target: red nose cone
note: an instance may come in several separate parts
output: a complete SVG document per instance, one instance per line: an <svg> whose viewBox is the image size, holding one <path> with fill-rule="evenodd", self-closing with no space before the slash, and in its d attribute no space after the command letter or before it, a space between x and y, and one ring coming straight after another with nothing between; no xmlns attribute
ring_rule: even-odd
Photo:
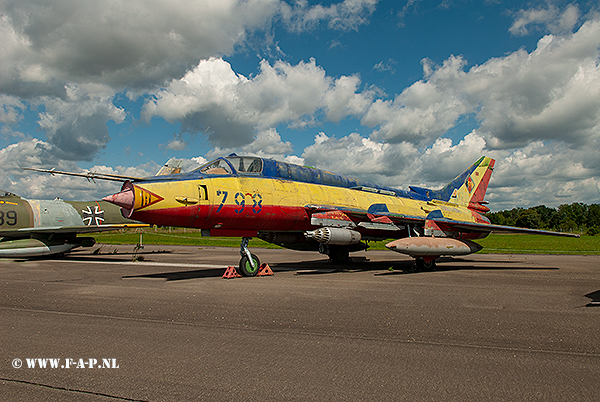
<svg viewBox="0 0 600 402"><path fill-rule="evenodd" d="M103 200L112 203L121 207L127 210L132 210L134 206L134 194L131 188L122 191L118 193L104 197Z"/></svg>

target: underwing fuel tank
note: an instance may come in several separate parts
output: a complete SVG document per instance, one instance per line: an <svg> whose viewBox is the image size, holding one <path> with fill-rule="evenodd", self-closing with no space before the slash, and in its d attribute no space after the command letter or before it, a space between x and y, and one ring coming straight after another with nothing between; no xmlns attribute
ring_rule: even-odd
<svg viewBox="0 0 600 402"><path fill-rule="evenodd" d="M462 255L466 255L480 251L483 247L477 243L467 240L463 240L451 238L421 237L410 237L396 240L384 245L390 250L409 255L413 257L450 255L451 256Z"/></svg>
<svg viewBox="0 0 600 402"><path fill-rule="evenodd" d="M334 245L345 245L356 244L360 242L362 237L360 233L356 231L340 228L324 227L311 231L305 232L306 238L315 240L320 243Z"/></svg>

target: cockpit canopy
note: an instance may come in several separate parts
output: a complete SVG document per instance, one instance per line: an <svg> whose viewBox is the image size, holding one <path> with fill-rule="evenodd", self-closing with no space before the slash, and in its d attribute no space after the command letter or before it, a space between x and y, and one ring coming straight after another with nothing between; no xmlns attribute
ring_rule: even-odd
<svg viewBox="0 0 600 402"><path fill-rule="evenodd" d="M237 171L239 173L261 173L263 169L263 162L261 158L255 157L245 157L231 156L226 158L233 166Z"/></svg>
<svg viewBox="0 0 600 402"><path fill-rule="evenodd" d="M1 190L0 191L0 197L4 198L7 197L20 197L15 194L7 191Z"/></svg>
<svg viewBox="0 0 600 402"><path fill-rule="evenodd" d="M225 157L221 157L207 163L192 172L192 174L213 175L251 176L300 182L359 190L391 195L428 200L427 196L413 191L409 192L402 190L379 185L313 168L284 162L279 162L272 159L264 159L257 157L232 155Z"/></svg>
<svg viewBox="0 0 600 402"><path fill-rule="evenodd" d="M261 158L255 157L246 157L231 156L224 158L219 158L207 163L194 171L206 174L238 174L251 173L260 174L263 169L263 162ZM233 168L236 171L232 171L232 166Z"/></svg>

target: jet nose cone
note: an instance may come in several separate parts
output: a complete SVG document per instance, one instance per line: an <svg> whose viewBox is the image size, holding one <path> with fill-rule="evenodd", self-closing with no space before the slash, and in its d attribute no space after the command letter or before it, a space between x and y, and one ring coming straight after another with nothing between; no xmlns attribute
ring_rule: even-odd
<svg viewBox="0 0 600 402"><path fill-rule="evenodd" d="M134 194L131 188L127 188L127 189L115 194L104 197L102 200L112 203L121 207L127 210L132 210L134 205Z"/></svg>

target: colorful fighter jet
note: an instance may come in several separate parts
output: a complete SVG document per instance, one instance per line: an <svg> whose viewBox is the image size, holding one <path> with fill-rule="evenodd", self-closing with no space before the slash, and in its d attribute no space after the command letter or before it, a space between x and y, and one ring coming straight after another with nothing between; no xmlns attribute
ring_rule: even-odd
<svg viewBox="0 0 600 402"><path fill-rule="evenodd" d="M255 237L292 249L316 250L327 255L334 262L346 262L350 252L366 249L368 240L396 239L385 246L391 250L415 257L418 270L432 270L439 256L467 255L483 248L472 240L485 237L491 232L530 233L563 236L577 236L571 234L494 225L482 214L489 211L484 198L494 165L494 159L482 157L441 190L412 187L407 191L374 184L321 170L263 158L232 155L218 158L191 172L143 179L133 178L124 182L121 192L103 198L121 207L124 217L155 225L200 228L203 235L242 237L239 271L244 276L255 276L261 262L248 248L249 239Z"/></svg>
<svg viewBox="0 0 600 402"><path fill-rule="evenodd" d="M22 198L9 192L0 192L0 257L17 258L24 258L35 257L66 253L77 247L92 247L96 240L92 237L77 237L77 234L94 232L111 231L125 228L149 226L123 217L116 205L103 201L79 202L75 201L51 200L30 200Z"/></svg>

